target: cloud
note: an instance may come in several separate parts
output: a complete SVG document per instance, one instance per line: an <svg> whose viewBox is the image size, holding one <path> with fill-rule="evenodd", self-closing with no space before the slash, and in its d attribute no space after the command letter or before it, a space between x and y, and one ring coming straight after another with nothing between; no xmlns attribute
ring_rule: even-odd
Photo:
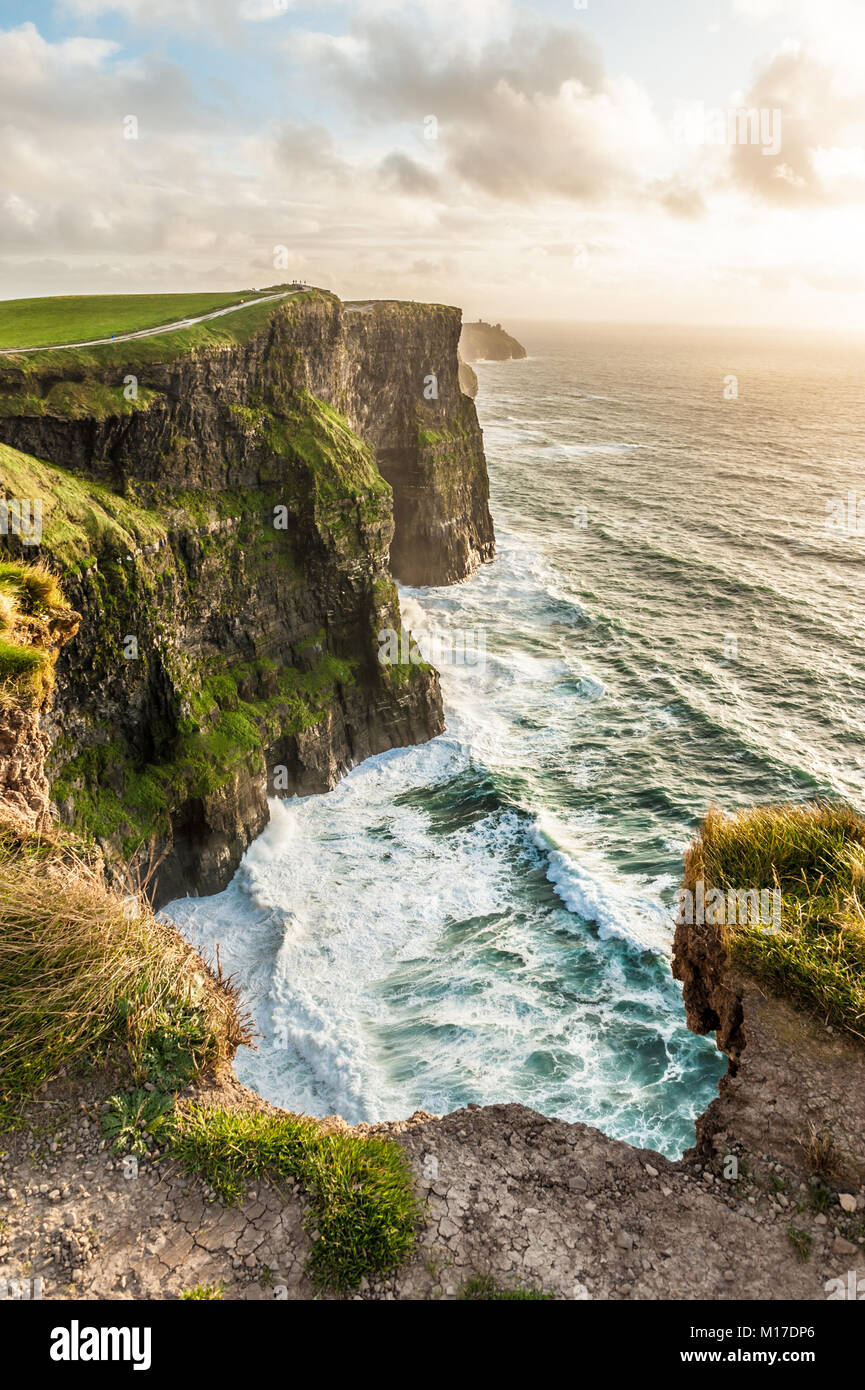
<svg viewBox="0 0 865 1390"><path fill-rule="evenodd" d="M441 182L435 175L406 154L394 151L384 158L379 166L379 174L384 184L394 191L414 196L436 197L441 196Z"/></svg>
<svg viewBox="0 0 865 1390"><path fill-rule="evenodd" d="M420 22L356 20L349 35L310 33L294 37L285 52L312 63L337 91L351 99L360 113L382 118L419 118L419 113L432 113L441 120L471 118L494 103L497 88L543 99L554 97L565 82L577 82L596 92L603 83L603 63L597 44L580 29L549 27L537 19L522 23L505 38L490 39L477 54L465 51L458 29L448 41L432 40L428 28Z"/></svg>
<svg viewBox="0 0 865 1390"><path fill-rule="evenodd" d="M137 27L208 31L223 36L237 29L243 20L258 21L277 18L293 7L296 0L61 0L61 10L74 19L92 21L107 15L116 16Z"/></svg>
<svg viewBox="0 0 865 1390"><path fill-rule="evenodd" d="M790 206L836 202L862 197L865 190L862 174L862 158L865 141L865 88L860 74L853 74L819 54L808 44L788 42L768 60L751 86L744 101L745 108L780 112L781 140L777 154L767 155L759 143L734 145L731 160L732 173L739 185L769 202Z"/></svg>
<svg viewBox="0 0 865 1390"><path fill-rule="evenodd" d="M350 165L338 155L333 137L323 125L301 125L293 123L284 123L278 129L275 139L275 155L277 163L282 171L296 178L313 179L317 182L335 177L341 179L349 178L351 171Z"/></svg>
<svg viewBox="0 0 865 1390"><path fill-rule="evenodd" d="M801 293L829 299L849 283L857 295L860 233L856 200L865 185L865 143L860 136L853 54L845 65L842 36L832 30L832 51L810 38L761 61L747 101L786 107L782 147L776 161L748 148L692 149L674 141L641 84L607 69L597 44L577 22L549 24L538 13L512 20L507 0L463 0L458 19L437 0L357 0L346 33L308 33L298 19L283 50L280 30L250 22L244 35L271 82L278 58L286 100L256 122L256 101L243 105L251 64L221 65L219 85L205 85L210 59L190 74L171 60L171 42L124 44L102 36L97 17L110 13L137 24L227 24L251 13L247 5L124 0L70 0L96 31L51 42L30 23L0 33L0 128L5 156L0 221L5 293L237 287L274 281L273 247L288 246L291 272L349 297L412 297L464 304L468 313L558 315L664 317L675 303L682 317L741 304L746 318L773 295L790 316ZM138 115L140 139L123 139L125 115ZM738 280L718 274L741 246ZM781 245L790 264L773 279ZM305 0L300 13L331 9Z"/></svg>
<svg viewBox="0 0 865 1390"><path fill-rule="evenodd" d="M291 56L319 73L331 91L350 103L359 121L402 125L407 134L421 139L433 121L435 138L426 142L425 164L395 151L385 168L400 189L426 196L450 184L453 197L462 186L498 200L525 203L538 198L590 200L616 194L633 195L664 170L668 143L645 92L631 80L606 76L598 45L582 29L553 27L537 19L521 21L505 38L493 37L473 53L452 42L431 44L423 25L392 21L355 22L350 35L308 34L292 40Z"/></svg>
<svg viewBox="0 0 865 1390"><path fill-rule="evenodd" d="M695 220L705 215L708 209L704 196L700 189L683 178L673 178L657 183L652 190L652 195L673 217L686 220Z"/></svg>

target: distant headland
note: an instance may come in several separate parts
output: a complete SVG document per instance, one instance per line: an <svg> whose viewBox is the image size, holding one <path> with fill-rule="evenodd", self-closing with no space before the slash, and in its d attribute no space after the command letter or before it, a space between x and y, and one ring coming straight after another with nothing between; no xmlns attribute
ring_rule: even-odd
<svg viewBox="0 0 865 1390"><path fill-rule="evenodd" d="M468 363L485 360L502 361L525 359L528 355L526 350L518 340L504 330L500 324L492 325L483 321L463 324L459 347L462 359Z"/></svg>

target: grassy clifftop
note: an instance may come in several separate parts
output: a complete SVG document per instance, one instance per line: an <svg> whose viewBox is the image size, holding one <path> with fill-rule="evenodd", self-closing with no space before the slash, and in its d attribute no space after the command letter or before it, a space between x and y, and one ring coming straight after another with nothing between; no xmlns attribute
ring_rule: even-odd
<svg viewBox="0 0 865 1390"><path fill-rule="evenodd" d="M257 298L265 291L199 293L63 296L0 301L0 349L35 347L104 337L146 329L200 315Z"/></svg>
<svg viewBox="0 0 865 1390"><path fill-rule="evenodd" d="M94 387L103 373L113 371L134 372L137 367L169 363L198 349L213 350L244 344L266 328L275 312L293 312L296 306L316 301L333 302L334 296L323 290L301 291L279 300L266 297L291 287L275 286L247 296L236 295L91 296L79 298L1 302L0 307L0 348L22 349L0 358L0 378L14 383L15 397L0 393L0 412L12 413L16 397L32 410L45 396L26 392L26 378L49 373L55 379L54 413L62 413L63 385L81 378L82 373L92 376ZM231 314L148 337L82 346L59 347L51 352L26 350L53 344L75 343L172 323L241 302L244 306ZM129 411L120 387L116 393L113 413ZM86 402L79 402L77 413L84 415ZM24 314L24 325L18 325L18 309ZM16 378L25 377L24 392ZM36 336L29 340L25 328Z"/></svg>
<svg viewBox="0 0 865 1390"><path fill-rule="evenodd" d="M734 966L814 1010L826 1020L865 1040L865 817L843 805L817 804L754 808L729 816L712 810L686 854L684 887L695 901L699 893L706 904L706 921L717 927ZM757 894L763 893L762 911Z"/></svg>

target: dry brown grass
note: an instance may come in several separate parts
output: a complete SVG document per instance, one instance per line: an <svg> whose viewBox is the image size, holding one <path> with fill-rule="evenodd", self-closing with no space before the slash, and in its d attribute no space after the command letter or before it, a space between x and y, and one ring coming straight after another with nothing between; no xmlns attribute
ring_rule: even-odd
<svg viewBox="0 0 865 1390"><path fill-rule="evenodd" d="M0 836L0 1073L3 1077L0 1108L14 1109L38 1086L72 1064L98 1062L107 1056L129 1069L132 1080L163 1072L185 1081L231 1057L239 1043L251 1041L249 1019L241 1013L234 983L212 973L197 952L167 923L157 918L141 890L125 894L105 887L100 863L80 851L70 839L21 837L8 828Z"/></svg>
<svg viewBox="0 0 865 1390"><path fill-rule="evenodd" d="M834 1138L828 1129L819 1129L810 1121L808 1139L801 1144L809 1173L812 1177L825 1181L830 1180L838 1175L840 1165L839 1156L836 1150Z"/></svg>

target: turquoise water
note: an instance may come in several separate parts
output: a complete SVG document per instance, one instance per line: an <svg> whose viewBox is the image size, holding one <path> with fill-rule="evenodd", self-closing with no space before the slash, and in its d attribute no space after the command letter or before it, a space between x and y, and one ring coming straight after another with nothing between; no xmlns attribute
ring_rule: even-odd
<svg viewBox="0 0 865 1390"><path fill-rule="evenodd" d="M691 1036L670 970L671 910L685 844L705 809L832 794L862 800L865 536L826 528L857 484L862 458L864 348L769 337L527 325L517 330L531 353L524 363L480 364L478 408L485 435L500 555L472 580L452 589L403 591L404 619L416 632L483 631L486 664L442 667L448 732L428 746L385 754L359 767L330 795L274 804L272 820L223 895L174 903L168 911L205 950L220 942L223 966L237 972L262 1034L257 1052L241 1049L237 1074L267 1098L293 1109L371 1120L512 1099L674 1156L693 1142L693 1121L713 1096L724 1065L711 1040ZM738 378L738 399L724 400L724 381Z"/></svg>

